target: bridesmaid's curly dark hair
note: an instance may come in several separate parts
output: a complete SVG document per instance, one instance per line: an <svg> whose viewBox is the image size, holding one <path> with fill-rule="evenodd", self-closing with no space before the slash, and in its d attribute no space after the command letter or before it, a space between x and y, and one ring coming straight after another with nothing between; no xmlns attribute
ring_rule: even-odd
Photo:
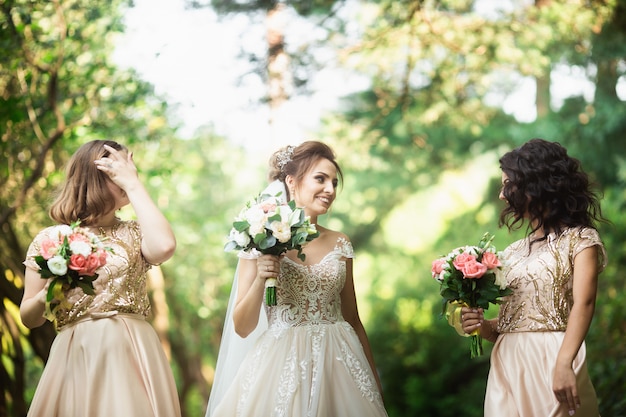
<svg viewBox="0 0 626 417"><path fill-rule="evenodd" d="M566 149L558 143L536 138L530 140L520 147L503 155L499 161L501 169L509 179L503 184L502 193L508 203L500 215L500 226L506 225L510 231L519 229L526 220L530 221L527 226L530 234L541 229L547 235L536 240L544 240L549 232L554 232L559 236L565 228L579 226L594 228L596 222L605 221L602 216L598 195L592 190L588 175L583 171L578 160L569 156Z"/></svg>

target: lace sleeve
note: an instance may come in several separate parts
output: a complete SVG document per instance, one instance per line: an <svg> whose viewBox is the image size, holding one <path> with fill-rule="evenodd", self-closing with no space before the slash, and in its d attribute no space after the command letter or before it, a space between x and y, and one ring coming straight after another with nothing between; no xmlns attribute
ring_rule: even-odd
<svg viewBox="0 0 626 417"><path fill-rule="evenodd" d="M354 251L351 242L344 236L340 236L337 240L336 244L335 249L342 257L353 259L354 257Z"/></svg>

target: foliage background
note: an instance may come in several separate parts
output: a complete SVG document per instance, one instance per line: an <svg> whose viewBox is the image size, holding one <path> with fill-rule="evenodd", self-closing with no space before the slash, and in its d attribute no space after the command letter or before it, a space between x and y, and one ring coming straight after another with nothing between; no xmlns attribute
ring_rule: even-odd
<svg viewBox="0 0 626 417"><path fill-rule="evenodd" d="M308 78L323 64L315 60L323 46L334 65L369 80L368 88L343 99L342 111L327 115L314 136L334 146L347 178L330 215L319 223L347 232L357 251L355 273L361 314L367 329L385 389L385 398L390 416L481 416L489 356L469 361L467 340L458 337L439 316L440 307L436 283L429 277L430 261L453 247L479 239L485 231L494 232L499 249L523 234L497 229L499 174L497 156L535 136L562 142L585 165L603 193L603 210L611 223L599 227L610 257L609 268L601 275L595 319L587 339L590 373L599 395L602 415L626 416L626 355L622 342L626 324L623 306L626 227L624 216L626 169L626 111L624 89L626 66L626 1L557 1L515 2L513 10L488 19L474 12L474 2L463 0L434 1L380 0L359 3L321 0L283 2L294 14L319 28L314 38L299 43L279 42L248 58L252 69L268 85L294 80L295 91L274 93L270 89L263 102L275 110L292 95L306 94ZM54 335L52 325L29 331L20 324L18 308L23 288L23 257L31 237L50 222L45 211L69 155L83 142L97 138L112 138L130 146L151 194L173 224L179 243L176 255L152 275L153 322L172 361L185 416L203 415L209 393L235 259L221 251L231 220L241 204L265 185L265 159L215 133L210 126L198 130L192 139L180 139L167 102L133 71L117 68L110 59L114 40L124 29L121 16L132 4L124 1L64 0L50 1L4 0L0 2L0 285L1 386L0 415L25 416ZM521 123L492 104L494 97L507 97L522 77L532 78L537 86L535 122ZM573 96L561 104L551 100L551 75L562 68L579 69L595 87L593 97ZM272 1L223 2L189 3L193 7L211 7L227 17L244 13L264 21L279 5ZM272 61L282 53L290 58L289 74L272 71ZM132 217L132 211L122 211L122 217Z"/></svg>

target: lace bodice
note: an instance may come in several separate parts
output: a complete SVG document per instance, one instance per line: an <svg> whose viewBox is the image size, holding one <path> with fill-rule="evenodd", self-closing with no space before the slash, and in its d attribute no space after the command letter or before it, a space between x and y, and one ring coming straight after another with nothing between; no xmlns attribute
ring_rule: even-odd
<svg viewBox="0 0 626 417"><path fill-rule="evenodd" d="M150 266L143 257L141 250L141 234L138 223L134 221L126 221L109 228L100 228L100 236L105 245L113 249L113 253L107 253L107 264L97 270L98 277L94 282L95 295L87 295L79 288L66 291L65 296L71 307L67 308L60 307L56 312L56 324L59 329L67 325L89 316L96 318L121 313L137 314L147 316L151 310L146 288L146 274ZM26 259L24 263L26 267L40 270L33 258L39 253L41 241L46 238L50 227L39 233L29 247Z"/></svg>
<svg viewBox="0 0 626 417"><path fill-rule="evenodd" d="M503 254L505 265L504 271L509 285L513 290L513 294L505 298L499 313L498 332L545 331L562 331L566 329L568 317L573 304L573 264L575 256L587 247L598 246L598 264L600 272L606 265L606 253L597 231L592 228L570 228L559 236L549 235L546 241L536 242L529 251L529 238L517 241L506 248Z"/></svg>
<svg viewBox="0 0 626 417"><path fill-rule="evenodd" d="M340 296L346 277L346 268L345 259L354 257L353 250L350 242L341 236L337 241L335 248L324 257L319 263L312 265L302 265L286 257L281 260L281 268L276 290L277 298L277 305L266 309L268 316L269 327L276 329L304 325L327 324L343 321Z"/></svg>

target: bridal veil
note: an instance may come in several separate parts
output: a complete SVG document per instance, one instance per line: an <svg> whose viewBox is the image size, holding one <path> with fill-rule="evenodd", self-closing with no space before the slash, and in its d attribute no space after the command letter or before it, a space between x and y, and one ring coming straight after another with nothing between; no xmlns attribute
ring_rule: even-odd
<svg viewBox="0 0 626 417"><path fill-rule="evenodd" d="M226 314L213 383L206 412L206 417L210 417L213 411L224 396L238 371L240 365L247 354L253 347L259 337L268 328L267 317L264 311L260 312L258 326L245 339L235 333L233 321L233 313L237 297L238 279L238 273L239 267L237 266L234 276ZM283 182L276 180L269 184L261 193L276 196L286 201L286 190ZM250 255L246 253L239 253L240 257L248 258Z"/></svg>

